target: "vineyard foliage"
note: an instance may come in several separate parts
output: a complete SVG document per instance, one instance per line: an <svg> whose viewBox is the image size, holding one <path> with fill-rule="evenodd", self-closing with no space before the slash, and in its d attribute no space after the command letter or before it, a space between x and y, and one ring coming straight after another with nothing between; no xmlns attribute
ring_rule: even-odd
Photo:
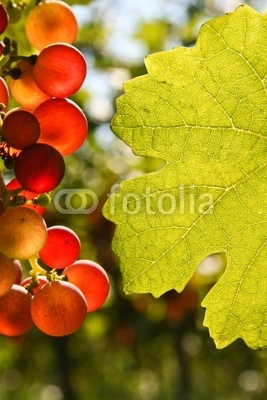
<svg viewBox="0 0 267 400"><path fill-rule="evenodd" d="M225 253L227 264L225 271L203 300L202 305L206 308L204 321L218 349L224 347L241 337L249 347L256 349L267 346L267 271L266 267L267 173L266 163L267 145L267 98L266 93L267 77L267 14L262 15L247 5L242 5L233 12L213 19L202 25L195 47L179 47L149 55L145 60L147 74L127 81L124 87L125 93L117 100L117 111L112 121L112 131L123 141L128 144L136 155L161 159L165 163L161 169L121 182L120 188L110 197L104 208L104 215L116 224L113 248L119 258L125 293L152 293L156 298L173 288L180 293L190 280L201 261L211 254Z"/></svg>

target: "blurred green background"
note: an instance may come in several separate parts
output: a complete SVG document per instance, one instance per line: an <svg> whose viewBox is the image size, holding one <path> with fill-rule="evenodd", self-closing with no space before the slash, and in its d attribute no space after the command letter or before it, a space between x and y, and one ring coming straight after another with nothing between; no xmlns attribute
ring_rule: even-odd
<svg viewBox="0 0 267 400"><path fill-rule="evenodd" d="M111 248L114 226L102 217L101 209L107 198L120 181L160 168L159 161L134 156L129 148L115 137L110 128L110 121L116 110L115 99L123 93L123 81L145 73L144 58L150 53L170 49L176 45L193 46L200 27L206 20L233 10L242 2L237 1L135 0L79 0L67 2L72 5L80 24L80 33L75 44L85 55L88 65L88 76L81 90L73 98L84 110L88 119L90 128L87 141L77 153L66 158L67 170L63 181L54 194L63 189L89 189L97 197L87 196L88 207L92 207L92 212L85 214L60 214L53 200L44 216L48 225L62 224L75 230L82 242L81 258L92 259L101 264L106 270L111 280L111 292L106 304L98 311L89 315L81 329L73 335L62 338L47 337L35 328L21 338L0 337L0 400L234 400L267 399L267 351L251 351L240 339L224 350L216 350L207 330L202 325L204 311L200 305L201 300L216 278L208 273L213 261L203 264L198 274L182 294L171 291L156 300L151 295L139 295L125 296L122 291L121 278L118 262ZM6 34L18 39L20 54L32 52L26 41L23 30L27 9L18 23L10 26ZM261 13L267 8L267 1L248 1L244 3L252 6ZM72 197L73 207L79 208L81 199L79 195Z"/></svg>

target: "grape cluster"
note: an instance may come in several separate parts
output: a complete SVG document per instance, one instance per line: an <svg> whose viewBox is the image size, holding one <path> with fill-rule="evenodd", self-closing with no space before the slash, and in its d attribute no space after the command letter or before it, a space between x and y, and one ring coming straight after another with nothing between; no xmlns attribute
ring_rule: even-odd
<svg viewBox="0 0 267 400"><path fill-rule="evenodd" d="M69 228L59 225L47 227L43 214L50 200L51 191L57 187L63 179L65 171L65 163L64 158L79 149L86 139L88 128L87 120L82 110L70 97L80 89L86 77L87 68L84 56L73 44L77 36L78 26L71 7L59 0L47 0L39 3L28 12L25 28L26 37L36 53L29 56L18 55L18 43L5 36L0 44L0 156L3 162L3 170L13 174L13 179L7 183L0 172L0 334L11 336L21 335L29 330L34 324L45 334L56 336L68 335L76 331L85 320L87 313L95 311L105 303L109 292L109 278L103 267L93 261L80 259L81 243L76 233ZM0 35L5 32L9 23L17 22L26 5L20 7L10 3L6 8L0 3ZM9 106L11 98L18 105L12 108ZM25 278L25 264L31 265Z"/></svg>

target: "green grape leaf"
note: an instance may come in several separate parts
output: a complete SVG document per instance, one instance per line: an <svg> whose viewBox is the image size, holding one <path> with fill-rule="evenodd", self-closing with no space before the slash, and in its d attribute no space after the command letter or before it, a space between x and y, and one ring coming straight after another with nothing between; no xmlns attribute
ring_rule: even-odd
<svg viewBox="0 0 267 400"><path fill-rule="evenodd" d="M205 312L204 325L208 327L217 348L223 348L238 338L242 338L248 346L255 349L267 346L267 139L267 14L261 15L247 5L239 7L233 12L208 21L201 27L195 47L190 48L180 47L150 55L145 60L147 74L130 80L125 85L125 93L117 101L117 111L112 121L112 129L117 136L130 146L136 155L158 158L164 161L164 166L159 170L122 182L119 189L111 195L103 209L104 216L117 224L112 246L119 259L125 293L151 293L156 297L171 289L182 291L203 259L214 253L225 252L228 265L218 281L211 289L203 301Z"/></svg>

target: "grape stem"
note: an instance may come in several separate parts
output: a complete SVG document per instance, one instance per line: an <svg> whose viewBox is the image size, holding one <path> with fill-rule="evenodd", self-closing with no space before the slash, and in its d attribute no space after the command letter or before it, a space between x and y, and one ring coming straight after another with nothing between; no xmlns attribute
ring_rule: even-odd
<svg viewBox="0 0 267 400"><path fill-rule="evenodd" d="M4 56L5 56L0 65L0 77L1 75L4 79L5 78L10 75L13 76L14 79L18 79L21 75L21 71L17 68L13 68L11 67L12 63L17 62L24 60L28 61L31 65L35 64L38 57L39 56L35 54L28 56L24 56L17 54L18 49L17 42L7 37L5 37L3 41L4 43ZM5 61L6 59L7 57L7 61Z"/></svg>
<svg viewBox="0 0 267 400"><path fill-rule="evenodd" d="M25 56L16 55L9 58L9 59L1 68L2 73L1 74L2 77L5 78L10 75L13 79L17 79L20 78L21 72L22 71L18 68L13 68L12 70L11 65L12 63L24 60L29 62L29 64L34 65L36 61L38 56L37 55Z"/></svg>
<svg viewBox="0 0 267 400"><path fill-rule="evenodd" d="M50 271L47 271L39 265L38 261L39 257L38 255L35 256L28 259L28 260L32 268L29 272L29 273L32 278L33 283L37 283L38 285L38 276L40 275L45 276L48 280L49 281L55 281L64 280L65 276L63 275L59 276L54 269Z"/></svg>
<svg viewBox="0 0 267 400"><path fill-rule="evenodd" d="M38 275L42 275L46 276L47 272L46 270L39 265L38 260L38 255L35 256L28 259L28 260L32 268L30 272L29 273L31 276L33 280L38 280Z"/></svg>

